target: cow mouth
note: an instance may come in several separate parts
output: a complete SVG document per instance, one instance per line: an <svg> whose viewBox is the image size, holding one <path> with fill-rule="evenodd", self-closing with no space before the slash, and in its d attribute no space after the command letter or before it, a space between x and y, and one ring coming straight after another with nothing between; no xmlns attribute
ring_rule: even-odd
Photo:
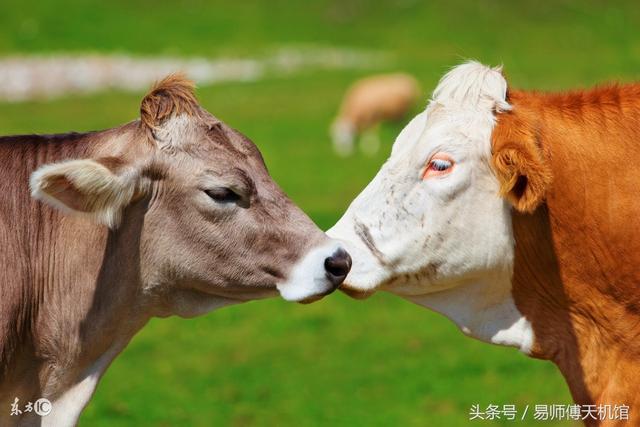
<svg viewBox="0 0 640 427"><path fill-rule="evenodd" d="M318 301L324 297L326 295L317 295L298 301L299 305L300 304L306 305Z"/></svg>
<svg viewBox="0 0 640 427"><path fill-rule="evenodd" d="M348 296L354 299L361 300L367 299L375 293L375 290L367 290L365 291L351 287L348 283L344 283L339 289Z"/></svg>
<svg viewBox="0 0 640 427"><path fill-rule="evenodd" d="M298 301L296 301L300 304L304 304L304 305L313 303L320 300L326 296L334 292L337 289L331 289L327 291L322 293L313 295Z"/></svg>

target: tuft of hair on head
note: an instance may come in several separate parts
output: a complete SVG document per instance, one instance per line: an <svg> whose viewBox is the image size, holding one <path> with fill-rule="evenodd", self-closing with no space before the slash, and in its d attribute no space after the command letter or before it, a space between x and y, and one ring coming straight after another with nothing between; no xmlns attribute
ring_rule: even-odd
<svg viewBox="0 0 640 427"><path fill-rule="evenodd" d="M453 68L442 77L433 93L432 100L438 104L477 108L489 108L495 112L509 111L511 107L507 100L507 83L502 73L502 66L492 68L475 61L469 61Z"/></svg>
<svg viewBox="0 0 640 427"><path fill-rule="evenodd" d="M141 121L149 128L154 129L161 125L172 116L181 114L194 115L198 109L198 103L194 94L195 84L182 73L174 73L155 83L148 94L143 98L140 109Z"/></svg>

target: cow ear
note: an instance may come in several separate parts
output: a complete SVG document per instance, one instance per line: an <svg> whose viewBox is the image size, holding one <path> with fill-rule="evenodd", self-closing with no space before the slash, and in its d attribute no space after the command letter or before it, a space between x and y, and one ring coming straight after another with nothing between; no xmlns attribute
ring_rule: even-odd
<svg viewBox="0 0 640 427"><path fill-rule="evenodd" d="M127 168L118 159L110 158L94 159L71 160L42 166L31 175L30 181L31 193L34 198L40 200L65 213L80 214L88 216L97 222L112 228L118 227L123 210L133 199L138 187L138 174L131 168Z"/></svg>
<svg viewBox="0 0 640 427"><path fill-rule="evenodd" d="M498 144L494 143L494 150L492 158L493 168L500 183L500 192L502 196L509 200L516 210L531 213L545 200L547 190L552 178L551 172L542 152L533 139L524 139Z"/></svg>

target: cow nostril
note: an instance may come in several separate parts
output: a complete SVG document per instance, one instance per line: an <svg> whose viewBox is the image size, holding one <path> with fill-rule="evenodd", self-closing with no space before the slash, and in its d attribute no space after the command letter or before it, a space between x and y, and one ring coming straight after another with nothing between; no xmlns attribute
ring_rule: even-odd
<svg viewBox="0 0 640 427"><path fill-rule="evenodd" d="M325 259L324 264L327 277L332 284L337 287L343 282L350 270L352 262L350 255L344 249L339 249L329 257Z"/></svg>

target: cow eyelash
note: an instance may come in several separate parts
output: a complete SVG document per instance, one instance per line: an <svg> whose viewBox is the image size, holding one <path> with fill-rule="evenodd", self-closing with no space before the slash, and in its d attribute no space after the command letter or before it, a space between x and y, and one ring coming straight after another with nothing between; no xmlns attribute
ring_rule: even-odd
<svg viewBox="0 0 640 427"><path fill-rule="evenodd" d="M432 159L429 163L429 169L439 172L441 172L445 171L453 166L453 163L450 161L442 159Z"/></svg>
<svg viewBox="0 0 640 427"><path fill-rule="evenodd" d="M217 187L219 188L208 189L204 191L211 199L219 203L235 203L241 200L241 196L230 188L226 187Z"/></svg>
<svg viewBox="0 0 640 427"><path fill-rule="evenodd" d="M421 178L426 179L434 177L438 177L448 175L451 171L455 163L452 157L444 152L438 152L433 155L427 163L425 168L423 170Z"/></svg>

